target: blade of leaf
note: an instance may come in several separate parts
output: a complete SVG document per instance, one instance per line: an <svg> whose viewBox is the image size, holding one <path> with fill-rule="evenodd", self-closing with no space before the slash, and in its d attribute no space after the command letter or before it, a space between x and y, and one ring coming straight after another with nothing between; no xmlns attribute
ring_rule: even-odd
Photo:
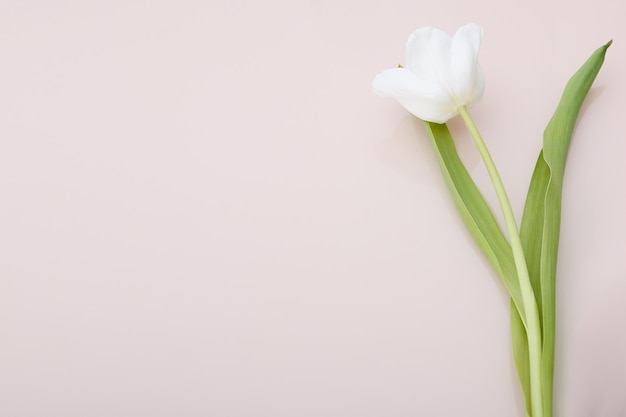
<svg viewBox="0 0 626 417"><path fill-rule="evenodd" d="M446 182L461 216L472 236L502 280L523 318L523 306L511 248L488 205L458 155L454 141L447 125L425 122L423 123L430 138Z"/></svg>
<svg viewBox="0 0 626 417"><path fill-rule="evenodd" d="M448 187L459 212L469 231L503 282L514 302L524 317L520 291L511 249L488 205L458 155L454 141L446 125L424 122L425 127L431 141Z"/></svg>
<svg viewBox="0 0 626 417"><path fill-rule="evenodd" d="M560 226L562 190L566 159L572 135L581 106L604 61L610 42L596 50L568 82L555 112L544 132L543 149L540 153L530 184L520 231L531 279L541 316L543 331L543 352L542 375L544 406L544 417L552 416L555 334L555 299L556 273ZM514 355L523 356L524 352L518 352Z"/></svg>
<svg viewBox="0 0 626 417"><path fill-rule="evenodd" d="M447 126L433 123L425 122L425 127L430 139L448 187L459 212L469 231L503 282L511 297L511 326L513 350L515 362L525 399L526 409L530 411L530 383L527 338L523 315L523 305L518 280L511 249L485 200L458 155L455 144Z"/></svg>

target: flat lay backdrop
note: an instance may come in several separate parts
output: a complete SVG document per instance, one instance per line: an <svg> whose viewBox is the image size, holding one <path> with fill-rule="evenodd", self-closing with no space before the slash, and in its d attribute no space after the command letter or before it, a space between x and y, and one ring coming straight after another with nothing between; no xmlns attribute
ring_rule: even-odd
<svg viewBox="0 0 626 417"><path fill-rule="evenodd" d="M519 219L543 132L567 80L599 45L615 40L582 112L571 148L565 184L559 272L555 415L571 417L626 416L626 162L626 28L622 3L613 0L579 1L418 0L352 1L309 0L233 1L6 1L0 7L0 415L10 417L190 416L253 417L524 416L510 350L507 295L459 221L420 123L393 101L372 94L371 79L380 71L404 63L404 44L410 33L421 26L436 26L450 33L471 20L485 28L480 60L488 84L483 101L471 111L498 165ZM485 171L459 119L450 123L463 159L488 200L497 208Z"/></svg>

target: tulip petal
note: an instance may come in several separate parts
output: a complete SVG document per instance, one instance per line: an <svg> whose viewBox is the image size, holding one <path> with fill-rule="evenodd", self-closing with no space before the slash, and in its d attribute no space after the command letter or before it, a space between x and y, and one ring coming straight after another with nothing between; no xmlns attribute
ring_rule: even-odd
<svg viewBox="0 0 626 417"><path fill-rule="evenodd" d="M452 40L451 36L438 29L430 27L417 29L409 38L406 45L406 64L407 68L425 80L442 84L447 84L446 80L450 79L450 55Z"/></svg>
<svg viewBox="0 0 626 417"><path fill-rule="evenodd" d="M449 92L442 88L440 84L432 83L422 79L417 75L411 71L405 68L394 68L382 72L376 76L372 84L374 92L380 95L394 98L411 113L421 119L436 123L444 123L456 114L456 108L450 100Z"/></svg>
<svg viewBox="0 0 626 417"><path fill-rule="evenodd" d="M460 105L470 105L480 100L484 89L484 79L482 71L478 63L478 58L482 36L482 28L475 24L470 23L458 29L451 41L451 80L452 86Z"/></svg>

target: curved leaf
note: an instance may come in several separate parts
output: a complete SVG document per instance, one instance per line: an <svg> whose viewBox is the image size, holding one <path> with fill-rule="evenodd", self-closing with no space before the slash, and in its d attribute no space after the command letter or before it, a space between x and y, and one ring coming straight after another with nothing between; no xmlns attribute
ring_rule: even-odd
<svg viewBox="0 0 626 417"><path fill-rule="evenodd" d="M581 106L604 61L610 42L596 50L568 82L555 112L544 132L543 149L540 153L530 184L523 215L520 233L531 280L540 312L543 334L542 381L545 417L550 417L552 413L555 331L555 295L557 259L560 229L561 204L563 180L567 155L572 135ZM527 353L519 350L525 348L514 343L515 355L523 358Z"/></svg>
<svg viewBox="0 0 626 417"><path fill-rule="evenodd" d="M437 124L429 122L423 122L430 138L447 185L451 193L456 206L469 231L503 282L511 297L524 318L521 294L511 248L495 219L488 205L459 157L452 137L448 128L445 124Z"/></svg>

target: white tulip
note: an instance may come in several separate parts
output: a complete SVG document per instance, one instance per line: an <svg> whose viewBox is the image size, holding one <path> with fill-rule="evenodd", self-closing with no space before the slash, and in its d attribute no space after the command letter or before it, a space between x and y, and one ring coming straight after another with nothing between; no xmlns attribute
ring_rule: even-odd
<svg viewBox="0 0 626 417"><path fill-rule="evenodd" d="M469 107L481 99L484 89L484 78L478 62L478 57L483 31L478 25L471 23L460 28L452 37L440 30L429 27L420 28L409 37L406 46L406 66L385 70L376 76L372 85L374 92L380 95L394 98L412 114L423 120L438 123L444 123L456 115L461 106Z"/></svg>

